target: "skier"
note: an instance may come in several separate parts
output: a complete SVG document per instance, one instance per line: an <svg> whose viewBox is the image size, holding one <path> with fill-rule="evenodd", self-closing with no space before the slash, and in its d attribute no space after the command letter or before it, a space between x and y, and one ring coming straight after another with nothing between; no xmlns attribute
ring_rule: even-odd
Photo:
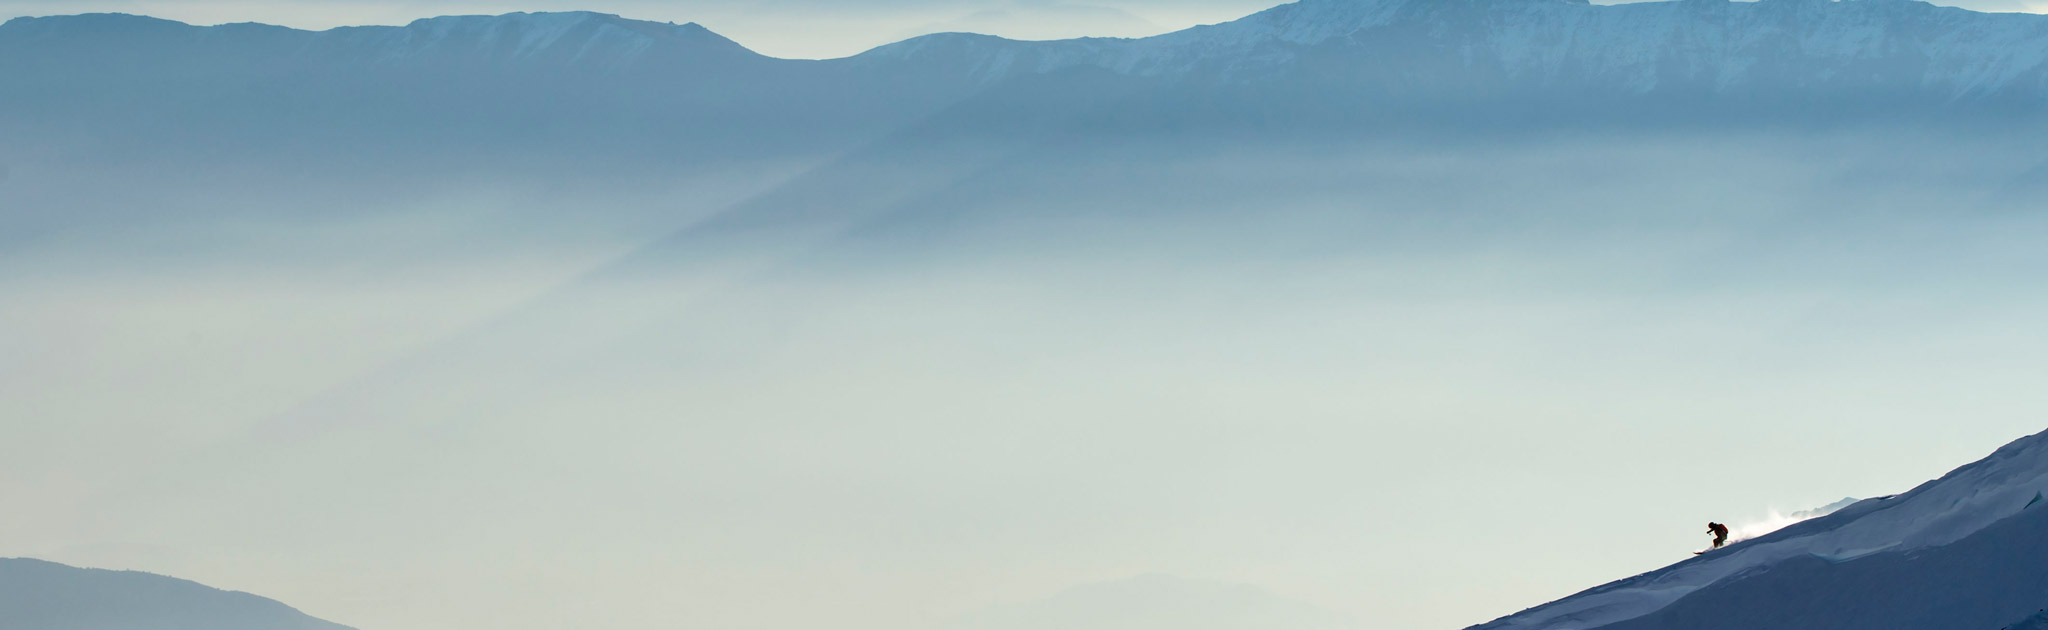
<svg viewBox="0 0 2048 630"><path fill-rule="evenodd" d="M1726 526L1715 522L1710 522L1708 526L1708 533L1713 534L1715 537L1712 543L1713 548L1719 548L1723 546L1729 535L1729 531Z"/></svg>

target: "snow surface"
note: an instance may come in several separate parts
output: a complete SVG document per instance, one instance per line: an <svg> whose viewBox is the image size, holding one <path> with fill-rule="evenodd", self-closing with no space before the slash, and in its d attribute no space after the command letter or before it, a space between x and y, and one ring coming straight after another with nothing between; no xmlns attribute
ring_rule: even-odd
<svg viewBox="0 0 2048 630"><path fill-rule="evenodd" d="M2048 432L2017 440L1989 456L1903 494L1857 502L1830 515L1807 521L1667 568L1597 588L1481 626L1489 630L1528 628L1571 630L1595 628L1647 615L1701 589L1793 559L1812 558L1838 563L1881 553L1900 553L1948 545L2030 508L2048 509L2040 503L2048 489Z"/></svg>

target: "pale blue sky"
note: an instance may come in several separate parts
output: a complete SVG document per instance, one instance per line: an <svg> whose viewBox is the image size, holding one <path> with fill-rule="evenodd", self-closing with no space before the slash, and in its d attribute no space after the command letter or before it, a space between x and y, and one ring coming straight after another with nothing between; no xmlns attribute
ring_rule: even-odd
<svg viewBox="0 0 2048 630"><path fill-rule="evenodd" d="M204 24L253 21L307 28L368 24L401 24L420 17L523 11L593 10L642 19L699 22L760 52L783 57L816 58L844 56L914 35L944 31L974 31L1025 39L1042 39L1087 36L1144 36L1196 25L1230 20L1281 3L1277 0L863 0L157 0L0 0L0 17L98 12L129 12ZM2048 11L2048 0L1945 0L1936 3L1989 11Z"/></svg>

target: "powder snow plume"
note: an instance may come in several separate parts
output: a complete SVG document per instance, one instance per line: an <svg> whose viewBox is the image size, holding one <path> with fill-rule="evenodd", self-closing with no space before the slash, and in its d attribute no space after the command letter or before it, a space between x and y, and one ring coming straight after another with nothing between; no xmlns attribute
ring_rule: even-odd
<svg viewBox="0 0 2048 630"><path fill-rule="evenodd" d="M1845 498L1839 501L1817 508L1792 512L1788 514L1779 512L1775 508L1768 510L1765 518L1731 527L1730 542L1759 537L1800 522L1829 514L1855 503L1857 499Z"/></svg>

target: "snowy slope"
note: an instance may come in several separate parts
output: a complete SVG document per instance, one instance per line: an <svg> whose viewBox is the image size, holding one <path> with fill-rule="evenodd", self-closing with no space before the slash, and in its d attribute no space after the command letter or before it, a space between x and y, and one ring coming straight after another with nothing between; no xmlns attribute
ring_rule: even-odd
<svg viewBox="0 0 2048 630"><path fill-rule="evenodd" d="M1986 458L1900 495L1862 501L1836 512L1657 571L1622 580L1477 627L1485 630L1544 629L1727 627L1925 627L1930 618L1958 624L1943 627L1971 627L1966 618L1993 627L2019 620L2048 604L2048 573L2040 570L2048 550L2048 446L2048 432L2018 440ZM1826 597L1806 591L1833 587Z"/></svg>

